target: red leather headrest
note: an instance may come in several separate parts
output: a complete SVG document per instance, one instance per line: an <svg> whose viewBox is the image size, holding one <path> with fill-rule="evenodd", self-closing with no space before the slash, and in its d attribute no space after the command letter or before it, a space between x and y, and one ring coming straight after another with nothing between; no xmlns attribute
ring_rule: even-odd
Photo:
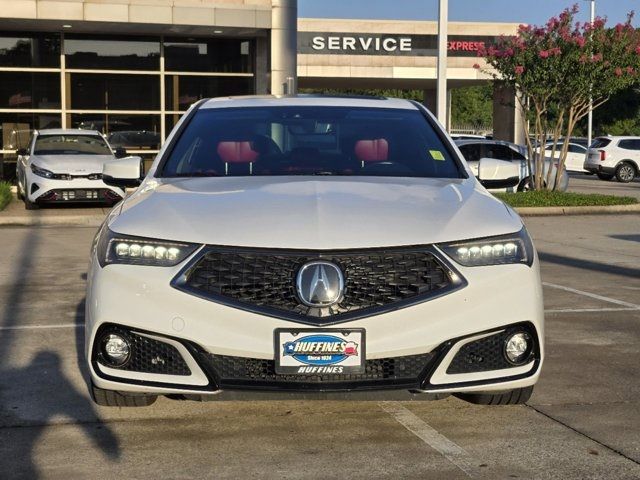
<svg viewBox="0 0 640 480"><path fill-rule="evenodd" d="M375 162L386 161L388 158L388 141L381 137L380 139L364 140L357 141L355 145L355 154L358 159L363 162Z"/></svg>
<svg viewBox="0 0 640 480"><path fill-rule="evenodd" d="M223 141L218 143L217 152L224 163L251 163L256 160L259 154L254 150L252 148L250 141Z"/></svg>

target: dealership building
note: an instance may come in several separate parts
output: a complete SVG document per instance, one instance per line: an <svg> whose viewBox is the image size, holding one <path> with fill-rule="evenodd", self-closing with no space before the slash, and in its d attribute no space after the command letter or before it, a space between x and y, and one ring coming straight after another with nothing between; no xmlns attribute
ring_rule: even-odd
<svg viewBox="0 0 640 480"><path fill-rule="evenodd" d="M312 19L297 19L296 0L0 0L0 138L5 177L10 177L16 149L24 147L31 130L49 128L92 128L104 132L114 146L124 146L130 152L151 160L174 125L192 102L204 97L288 92L297 86L312 89L421 89L427 105L435 109L437 46L437 22ZM476 68L478 48L500 35L516 33L517 24L449 22L447 74L449 89L479 84L487 80L486 74ZM512 92L494 90L494 137L515 140L522 130Z"/></svg>

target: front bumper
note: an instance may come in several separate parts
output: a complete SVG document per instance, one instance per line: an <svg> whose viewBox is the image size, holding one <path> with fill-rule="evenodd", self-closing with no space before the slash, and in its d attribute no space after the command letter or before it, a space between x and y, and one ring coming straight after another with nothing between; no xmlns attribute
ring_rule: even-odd
<svg viewBox="0 0 640 480"><path fill-rule="evenodd" d="M120 201L126 193L121 189L107 185L101 180L93 180L86 178L75 178L70 180L48 179L34 175L30 175L27 184L27 189L26 194L31 202L39 204L88 202L113 203Z"/></svg>
<svg viewBox="0 0 640 480"><path fill-rule="evenodd" d="M497 391L529 386L537 381L544 356L542 296L537 258L531 268L521 264L457 269L469 283L465 288L406 308L341 323L338 327L366 329L366 373L348 378L330 376L307 378L278 375L273 371L274 355L274 330L278 328L304 328L301 324L227 306L194 296L170 287L171 279L181 270L181 265L172 268L113 265L102 268L93 260L89 276L86 312L86 353L93 381L99 388L128 392L159 394L181 393L190 394L216 393L222 390L348 391L359 390L399 389L434 392ZM153 366L145 372L110 368L100 362L95 344L104 329L114 325L143 338L145 343L159 342L172 348L188 367L188 374L162 371ZM451 368L452 363L465 346L506 332L514 328L525 328L535 340L536 347L530 359L523 366L499 365L467 371ZM337 329L335 324L326 330Z"/></svg>

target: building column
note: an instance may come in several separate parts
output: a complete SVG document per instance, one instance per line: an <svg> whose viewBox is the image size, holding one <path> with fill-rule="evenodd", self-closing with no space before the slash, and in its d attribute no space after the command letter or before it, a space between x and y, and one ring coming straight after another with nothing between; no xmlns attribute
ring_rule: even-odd
<svg viewBox="0 0 640 480"><path fill-rule="evenodd" d="M509 141L521 145L525 144L524 131L524 113L517 100L515 90L510 87L504 87L494 83L493 112L493 139Z"/></svg>
<svg viewBox="0 0 640 480"><path fill-rule="evenodd" d="M268 37L257 37L255 44L255 93L258 95L263 95L268 94L271 88L270 78L271 80L270 64L269 60L270 50L269 44L270 42Z"/></svg>
<svg viewBox="0 0 640 480"><path fill-rule="evenodd" d="M272 0L271 58L271 93L276 95L287 94L294 94L297 90L297 0Z"/></svg>
<svg viewBox="0 0 640 480"><path fill-rule="evenodd" d="M423 105L430 111L435 115L437 106L437 89L424 89L423 92ZM447 89L446 91L447 109L446 121L443 125L448 132L451 127L451 89Z"/></svg>

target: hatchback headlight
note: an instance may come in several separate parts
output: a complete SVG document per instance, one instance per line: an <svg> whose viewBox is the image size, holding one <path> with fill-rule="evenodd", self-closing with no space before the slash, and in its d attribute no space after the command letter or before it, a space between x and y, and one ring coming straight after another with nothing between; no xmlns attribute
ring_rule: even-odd
<svg viewBox="0 0 640 480"><path fill-rule="evenodd" d="M96 246L96 254L101 267L111 264L126 264L152 266L174 266L180 263L188 257L200 246L195 244L137 237L116 233L104 227L100 233Z"/></svg>
<svg viewBox="0 0 640 480"><path fill-rule="evenodd" d="M36 175L41 177L50 179L54 178L54 173L50 171L36 166L32 164L31 167L31 171Z"/></svg>
<svg viewBox="0 0 640 480"><path fill-rule="evenodd" d="M533 262L534 250L531 240L524 226L519 232L513 234L462 241L438 245L445 253L458 263L464 266L480 266L521 263L531 266Z"/></svg>

